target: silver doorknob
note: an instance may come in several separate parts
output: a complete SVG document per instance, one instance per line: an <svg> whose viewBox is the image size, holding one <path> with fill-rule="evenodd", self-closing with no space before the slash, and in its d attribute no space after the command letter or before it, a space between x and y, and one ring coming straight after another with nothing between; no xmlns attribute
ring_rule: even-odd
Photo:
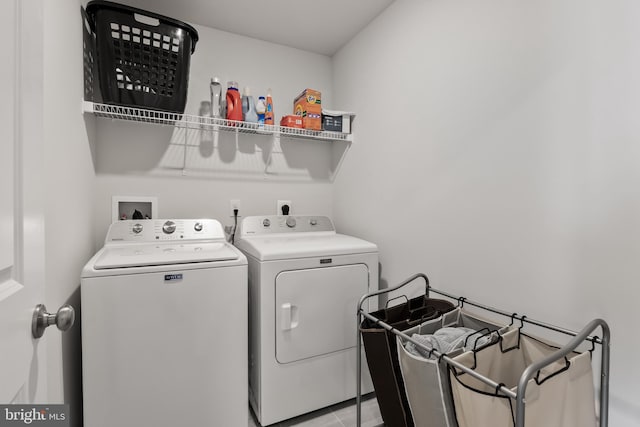
<svg viewBox="0 0 640 427"><path fill-rule="evenodd" d="M55 324L59 330L66 331L73 326L75 319L75 312L73 307L67 304L60 307L56 314L47 313L45 304L38 304L35 309L32 320L32 334L35 339L42 337L46 328L51 325Z"/></svg>

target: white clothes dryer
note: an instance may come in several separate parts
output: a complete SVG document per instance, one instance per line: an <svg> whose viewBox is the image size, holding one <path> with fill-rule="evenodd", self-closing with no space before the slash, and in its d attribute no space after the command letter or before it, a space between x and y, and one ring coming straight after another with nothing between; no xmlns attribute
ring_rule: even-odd
<svg viewBox="0 0 640 427"><path fill-rule="evenodd" d="M248 298L246 257L233 246L226 242L221 224L214 220L128 220L113 223L108 232L104 246L86 265L82 273L81 298L84 419L84 427L161 427L217 425L238 426L247 424L247 308Z"/></svg>
<svg viewBox="0 0 640 427"><path fill-rule="evenodd" d="M249 400L259 422L265 426L356 397L356 315L360 296L378 289L378 250L375 244L350 236L337 233L330 219L324 216L255 216L242 218L236 245L249 258ZM365 365L363 371L363 394L373 390ZM377 309L372 301L369 310Z"/></svg>

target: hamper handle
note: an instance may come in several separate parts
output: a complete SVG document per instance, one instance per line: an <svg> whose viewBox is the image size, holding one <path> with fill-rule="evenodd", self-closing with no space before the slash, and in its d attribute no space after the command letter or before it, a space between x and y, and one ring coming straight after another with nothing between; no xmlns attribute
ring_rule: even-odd
<svg viewBox="0 0 640 427"><path fill-rule="evenodd" d="M104 0L90 0L87 4L85 9L90 18L91 27L95 27L95 16L98 11L102 9L108 9L122 13L126 13L133 17L140 22L136 17L136 14L158 20L158 24L150 24L148 25L156 26L162 23L177 27L188 32L191 38L191 53L193 54L197 42L199 38L197 30L192 26L182 21L169 17L134 7ZM150 13L153 17L149 17Z"/></svg>
<svg viewBox="0 0 640 427"><path fill-rule="evenodd" d="M160 24L160 20L149 16L137 13L134 13L133 16L135 20L141 23L151 26L159 26Z"/></svg>
<svg viewBox="0 0 640 427"><path fill-rule="evenodd" d="M516 330L517 332L517 339L515 343L510 347L505 348L504 343L504 339L502 334L499 335L499 343L500 349L502 353L506 353L510 351L515 350L520 348L521 338L522 333L521 331L521 327ZM511 333L513 332L509 330L504 334Z"/></svg>
<svg viewBox="0 0 640 427"><path fill-rule="evenodd" d="M568 357L564 356L565 364L563 367L548 375L541 380L540 379L541 370L538 370L535 377L534 378L535 381L538 386L542 384L549 379L569 369L571 362L566 358Z"/></svg>
<svg viewBox="0 0 640 427"><path fill-rule="evenodd" d="M409 301L408 297L405 295L400 295L389 299L388 299L385 305L385 309L388 309L389 307L389 303L394 300L403 298L407 301L404 303L408 303Z"/></svg>
<svg viewBox="0 0 640 427"><path fill-rule="evenodd" d="M421 315L419 322L421 324L426 323L424 322L429 321L435 319L440 316L441 316L441 313L437 310L433 310L435 311L424 313L426 314Z"/></svg>
<svg viewBox="0 0 640 427"><path fill-rule="evenodd" d="M482 338L486 336L491 334L492 332L489 328L485 327L470 334L466 337L465 336L464 346L466 349L469 339L470 338L476 335L478 335L475 339L473 349L473 351L477 351L480 349L477 349L478 341Z"/></svg>

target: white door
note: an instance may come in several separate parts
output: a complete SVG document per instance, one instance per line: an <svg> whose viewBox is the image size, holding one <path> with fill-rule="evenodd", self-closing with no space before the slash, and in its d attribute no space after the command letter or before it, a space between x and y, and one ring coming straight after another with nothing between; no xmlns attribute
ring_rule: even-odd
<svg viewBox="0 0 640 427"><path fill-rule="evenodd" d="M44 397L44 376L40 342L31 337L31 322L35 304L42 302L44 275L44 240L42 199L41 195L39 146L42 140L42 0L33 1L7 0L2 3L0 26L3 30L3 63L0 67L0 292L0 404L15 403L32 403Z"/></svg>

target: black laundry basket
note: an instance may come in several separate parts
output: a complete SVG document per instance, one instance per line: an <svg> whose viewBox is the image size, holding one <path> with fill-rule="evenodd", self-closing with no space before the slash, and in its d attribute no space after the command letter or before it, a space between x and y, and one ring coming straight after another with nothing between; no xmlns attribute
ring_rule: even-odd
<svg viewBox="0 0 640 427"><path fill-rule="evenodd" d="M364 319L360 326L367 361L382 418L386 426L393 427L413 427L414 423L406 393L399 362L395 335L368 319ZM382 309L369 314L399 330L404 330L441 315L454 309L454 305L448 301L420 296L395 306Z"/></svg>
<svg viewBox="0 0 640 427"><path fill-rule="evenodd" d="M192 26L177 20L143 10L107 1L93 0L88 3L86 9L89 21L96 38L96 58L99 84L103 103L182 113L185 109L188 85L190 58L198 39L198 33Z"/></svg>

